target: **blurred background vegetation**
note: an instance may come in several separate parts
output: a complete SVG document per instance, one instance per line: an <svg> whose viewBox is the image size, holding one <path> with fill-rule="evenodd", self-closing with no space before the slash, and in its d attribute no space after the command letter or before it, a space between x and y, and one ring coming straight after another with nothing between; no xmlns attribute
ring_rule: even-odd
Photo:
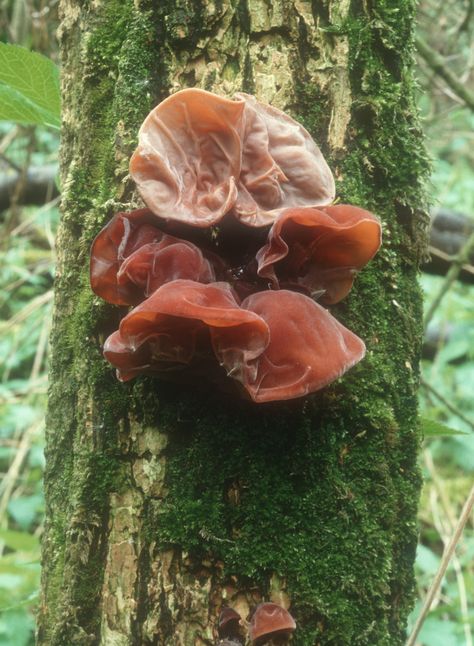
<svg viewBox="0 0 474 646"><path fill-rule="evenodd" d="M422 0L418 7L417 65L419 84L419 104L433 167L430 190L433 204L430 256L426 261L421 281L425 296L426 335L423 350L423 380L419 399L423 417L440 424L424 423L426 439L420 459L425 479L419 517L421 534L416 567L420 601L438 568L440 559L474 479L474 243L474 51L472 35L474 24L474 0ZM34 614L38 596L40 570L39 551L44 506L42 490L44 416L47 390L47 353L51 314L55 251L54 238L59 217L56 179L59 136L56 129L0 121L0 646L26 646L34 643ZM473 646L474 618L474 525L471 517L417 643L424 646ZM57 0L0 0L0 42L15 43L42 53L57 63ZM421 600L413 612L414 619L419 611Z"/></svg>

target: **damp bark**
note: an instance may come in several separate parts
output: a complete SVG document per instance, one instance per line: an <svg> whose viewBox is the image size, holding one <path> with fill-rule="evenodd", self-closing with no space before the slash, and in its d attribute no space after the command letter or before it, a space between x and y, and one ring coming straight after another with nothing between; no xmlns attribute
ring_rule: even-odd
<svg viewBox="0 0 474 646"><path fill-rule="evenodd" d="M38 642L49 646L154 644L180 646L215 644L219 606L229 604L245 615L251 605L266 599L290 606L298 625L294 645L403 645L406 619L414 600L413 564L417 535L415 518L420 484L417 456L420 438L416 402L421 329L421 301L416 276L425 238L423 181L428 169L412 97L413 2L239 0L146 2L142 0L61 1L61 26L63 119L62 166L63 216L57 243L58 261L51 367L51 392L47 428L46 519ZM136 144L138 127L149 110L172 91L195 85L229 97L241 89L290 113L311 131L335 172L340 199L370 209L383 220L384 244L376 259L359 275L351 295L334 310L339 319L367 342L367 358L333 386L303 401L264 405L236 402L201 385L179 387L145 376L128 385L119 384L101 354L101 345L124 313L93 296L88 283L88 257L91 240L114 213L141 204L128 175L128 159Z"/></svg>

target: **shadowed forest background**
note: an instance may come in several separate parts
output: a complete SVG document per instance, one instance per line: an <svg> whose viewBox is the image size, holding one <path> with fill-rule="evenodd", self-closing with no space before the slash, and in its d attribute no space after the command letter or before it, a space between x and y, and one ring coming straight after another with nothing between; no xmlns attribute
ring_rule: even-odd
<svg viewBox="0 0 474 646"><path fill-rule="evenodd" d="M423 0L418 7L417 75L419 80L419 105L432 164L430 193L432 200L432 230L421 282L425 295L426 326L423 353L423 375L420 404L426 438L420 458L425 480L419 513L420 537L416 567L420 601L437 570L441 555L472 484L474 471L474 202L474 94L472 33L474 29L474 5L472 0ZM42 478L44 417L47 391L47 365L55 255L54 238L59 216L60 190L56 181L59 135L56 129L0 121L0 578L0 645L25 646L34 643L35 609L37 602L40 576L39 553L43 514ZM426 619L418 644L426 646L472 646L474 627L474 523L469 521L430 615ZM57 1L7 0L0 4L0 41L22 45L57 61Z"/></svg>

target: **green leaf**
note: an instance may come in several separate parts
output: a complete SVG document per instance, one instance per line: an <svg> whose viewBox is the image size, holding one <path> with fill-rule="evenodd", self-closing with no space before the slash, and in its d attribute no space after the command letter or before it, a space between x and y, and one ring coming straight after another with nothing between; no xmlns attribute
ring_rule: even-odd
<svg viewBox="0 0 474 646"><path fill-rule="evenodd" d="M24 496L16 498L10 500L7 507L9 515L10 515L21 529L26 530L32 525L37 518L39 513L43 511L43 497L39 494L35 494L30 496Z"/></svg>
<svg viewBox="0 0 474 646"><path fill-rule="evenodd" d="M440 559L434 552L422 544L417 545L416 565L423 573L431 575L435 575L439 567Z"/></svg>
<svg viewBox="0 0 474 646"><path fill-rule="evenodd" d="M425 437L453 436L460 435L469 435L469 434L450 427L440 422L422 417L420 418L422 431Z"/></svg>
<svg viewBox="0 0 474 646"><path fill-rule="evenodd" d="M4 542L10 549L17 551L25 551L29 552L39 550L39 541L37 537L31 534L24 532L2 529L0 529L0 541Z"/></svg>
<svg viewBox="0 0 474 646"><path fill-rule="evenodd" d="M60 107L59 74L57 66L49 59L36 52L32 52L22 47L0 42L0 119L28 124L38 124L58 128L60 124Z"/></svg>
<svg viewBox="0 0 474 646"><path fill-rule="evenodd" d="M424 646L451 646L460 645L464 643L461 639L461 627L455 622L445 619L439 619L432 616L427 618L420 633L419 639L418 643Z"/></svg>
<svg viewBox="0 0 474 646"><path fill-rule="evenodd" d="M0 617L0 646L27 646L33 642L34 620L30 613L24 611L14 610L12 611L3 613Z"/></svg>

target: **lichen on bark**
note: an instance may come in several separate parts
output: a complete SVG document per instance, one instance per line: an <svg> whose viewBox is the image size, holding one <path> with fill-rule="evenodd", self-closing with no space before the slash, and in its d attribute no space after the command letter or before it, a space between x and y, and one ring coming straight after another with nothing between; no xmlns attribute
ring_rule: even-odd
<svg viewBox="0 0 474 646"><path fill-rule="evenodd" d="M46 492L47 519L43 550L43 586L38 635L38 644L160 644L178 646L214 643L216 618L221 604L230 604L244 613L261 598L289 605L298 622L294 644L402 645L406 618L413 601L413 562L416 539L415 515L420 481L416 460L419 438L416 414L421 307L416 274L424 237L423 180L427 167L416 118L411 77L413 2L381 3L242 0L156 2L140 0L62 0L61 39L64 119L62 153L63 216L58 242L58 269L51 366L51 395L48 419ZM119 312L92 295L88 283L88 251L93 236L114 212L139 203L126 170L140 123L150 108L172 91L195 85L229 96L242 89L292 114L314 134L336 174L341 199L372 209L383 219L385 240L381 253L358 278L351 296L337 308L337 316L367 342L367 359L336 385L302 402L255 406L219 396L204 387L178 389L157 379L141 378L126 386L117 383L101 355L100 344L117 323Z"/></svg>

